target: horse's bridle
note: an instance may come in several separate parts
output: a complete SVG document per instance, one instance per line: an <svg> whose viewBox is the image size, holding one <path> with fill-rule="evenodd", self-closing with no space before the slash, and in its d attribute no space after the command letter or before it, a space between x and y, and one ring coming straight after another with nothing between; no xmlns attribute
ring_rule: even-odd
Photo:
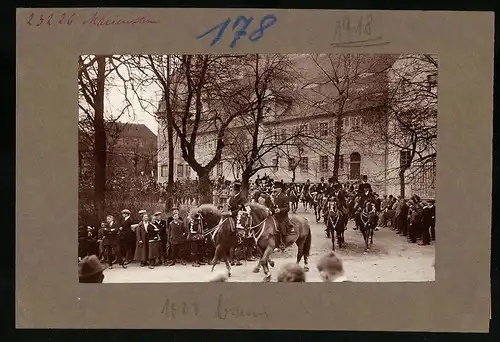
<svg viewBox="0 0 500 342"><path fill-rule="evenodd" d="M365 207L361 212L360 218L364 225L366 226L366 223L368 223L372 214L375 212L375 208L373 205L372 208L369 212L367 212L367 208L365 205ZM362 218L366 217L367 219L366 221Z"/></svg>
<svg viewBox="0 0 500 342"><path fill-rule="evenodd" d="M194 221L199 221L200 227L201 232L198 231L194 231L194 233L197 233L202 235L202 239L203 238L210 235L218 228L218 225L216 225L212 228L208 229L205 231L205 227L207 224L202 214L201 213L197 213L196 215L195 213L195 217L190 217L190 231L192 231L193 227Z"/></svg>

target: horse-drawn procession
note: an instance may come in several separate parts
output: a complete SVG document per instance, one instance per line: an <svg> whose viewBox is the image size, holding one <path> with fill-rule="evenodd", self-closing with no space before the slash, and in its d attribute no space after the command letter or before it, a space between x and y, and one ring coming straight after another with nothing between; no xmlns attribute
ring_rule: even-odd
<svg viewBox="0 0 500 342"><path fill-rule="evenodd" d="M132 217L137 215L126 208L121 211L121 223L113 215L109 215L99 228L82 225L79 229L79 260L93 253L112 268L114 264L126 269L132 262L144 267L152 268L163 266L185 265L189 261L195 267L208 265L212 272L218 263L224 262L229 278L232 271L231 266L240 266L242 261L255 261L253 272L258 273L263 270L263 281L268 282L271 278L271 268L275 265L273 254L283 252L293 245L297 246L296 264L304 263L303 270L309 271L308 260L311 253L312 237L312 227L323 226L326 238L331 240L331 250L345 248L344 232L348 229L348 221L353 221L353 228L363 236L365 254L369 252L373 242L374 233L380 227L389 226L399 234L407 237L409 242L416 242L420 239L423 246L435 239L435 206L433 200L424 201L416 194L409 199L390 197L380 198L373 190L365 175L357 184L341 183L334 177L316 184L307 181L302 184L287 184L267 177L257 178L244 192L240 182L222 182L214 193L214 204L188 205L178 202L171 210L166 220L163 213L158 211L151 214L144 210L138 211L139 219ZM303 214L312 211L316 222L313 226L306 215L298 213L301 206Z"/></svg>

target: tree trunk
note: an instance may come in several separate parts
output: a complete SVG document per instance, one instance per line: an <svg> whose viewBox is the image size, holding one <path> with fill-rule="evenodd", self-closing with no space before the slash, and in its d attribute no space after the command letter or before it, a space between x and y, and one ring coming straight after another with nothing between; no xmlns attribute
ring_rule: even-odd
<svg viewBox="0 0 500 342"><path fill-rule="evenodd" d="M241 192L244 197L244 198L248 198L249 192L250 174L250 168L249 170L248 168L243 171L242 176L241 184L242 184L241 188Z"/></svg>
<svg viewBox="0 0 500 342"><path fill-rule="evenodd" d="M405 168L402 168L399 173L400 189L400 195L403 197L401 198L405 198Z"/></svg>
<svg viewBox="0 0 500 342"><path fill-rule="evenodd" d="M341 135L340 133L336 135L335 142L334 160L333 177L338 178L339 169L340 165L340 151L342 139L341 140ZM342 122L339 120L338 120L338 121Z"/></svg>
<svg viewBox="0 0 500 342"><path fill-rule="evenodd" d="M199 194L200 200L199 204L203 204L212 203L212 196L210 183L210 179L208 170L203 169L203 171L201 172L197 172L199 180Z"/></svg>
<svg viewBox="0 0 500 342"><path fill-rule="evenodd" d="M292 175L292 183L295 183L296 174L296 170L294 169L293 168Z"/></svg>
<svg viewBox="0 0 500 342"><path fill-rule="evenodd" d="M166 208L169 212L173 206L173 201L174 177L174 153L173 130L173 116L170 104L170 56L167 56L167 88L165 94L165 99L169 105L166 106L167 124L167 129L168 151L168 172L167 195L167 199Z"/></svg>
<svg viewBox="0 0 500 342"><path fill-rule="evenodd" d="M94 131L95 133L94 142L94 159L95 165L94 188L94 204L99 221L104 218L105 195L106 183L106 135L104 117L104 96L105 74L105 56L96 56L97 66L96 92L95 105Z"/></svg>

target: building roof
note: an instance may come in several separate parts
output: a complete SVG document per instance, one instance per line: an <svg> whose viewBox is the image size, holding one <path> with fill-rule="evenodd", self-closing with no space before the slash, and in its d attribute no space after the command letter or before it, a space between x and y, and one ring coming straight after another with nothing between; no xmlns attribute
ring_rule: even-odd
<svg viewBox="0 0 500 342"><path fill-rule="evenodd" d="M115 129L119 131L121 137L134 137L148 139L156 139L157 135L150 130L145 124L132 123L114 122L112 125Z"/></svg>

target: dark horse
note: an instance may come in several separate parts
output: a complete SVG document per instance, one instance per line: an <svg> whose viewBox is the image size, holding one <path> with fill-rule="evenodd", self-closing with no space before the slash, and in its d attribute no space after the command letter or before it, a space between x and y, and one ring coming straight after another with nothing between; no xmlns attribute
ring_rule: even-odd
<svg viewBox="0 0 500 342"><path fill-rule="evenodd" d="M324 215L324 208L328 200L326 194L321 193L317 193L314 199L314 207L316 219L316 222L319 223L321 219Z"/></svg>
<svg viewBox="0 0 500 342"><path fill-rule="evenodd" d="M335 250L335 232L337 235L337 241L340 249L344 241L344 234L346 222L344 214L338 207L337 201L333 201L335 202L328 203L327 210L325 214L327 234L329 238L331 235L332 245L332 250Z"/></svg>
<svg viewBox="0 0 500 342"><path fill-rule="evenodd" d="M259 272L262 265L265 276L263 280L269 283L271 276L268 266L273 264L270 258L276 246L276 239L275 235L278 230L277 222L267 207L254 203L250 203L246 205L247 210L239 213L241 222L245 230L247 236L252 236L261 252L261 257L254 269L255 273ZM295 229L295 233L285 236L284 240L285 248L295 243L298 248L296 262L299 264L303 256L304 260L304 269L308 272L308 258L310 251L312 237L309 223L307 219L293 214L289 218Z"/></svg>
<svg viewBox="0 0 500 342"><path fill-rule="evenodd" d="M373 238L374 230L377 224L377 217L374 204L370 201L366 201L364 207L361 212L359 216L359 223L358 221L360 231L363 235L365 243L365 255L369 250L369 244L372 245L373 243Z"/></svg>
<svg viewBox="0 0 500 342"><path fill-rule="evenodd" d="M307 213L308 205L310 209L311 208L313 207L313 199L311 194L307 191L306 191L301 194L301 199L303 206L304 209Z"/></svg>
<svg viewBox="0 0 500 342"><path fill-rule="evenodd" d="M230 257L230 250L238 245L242 239L236 226L231 218L223 215L213 204L203 204L198 207L191 210L188 220L195 226L195 229L203 231L203 236L210 236L215 246L215 252L211 263L213 272L215 266L219 260L224 259L225 264L228 272L228 276L231 276Z"/></svg>

